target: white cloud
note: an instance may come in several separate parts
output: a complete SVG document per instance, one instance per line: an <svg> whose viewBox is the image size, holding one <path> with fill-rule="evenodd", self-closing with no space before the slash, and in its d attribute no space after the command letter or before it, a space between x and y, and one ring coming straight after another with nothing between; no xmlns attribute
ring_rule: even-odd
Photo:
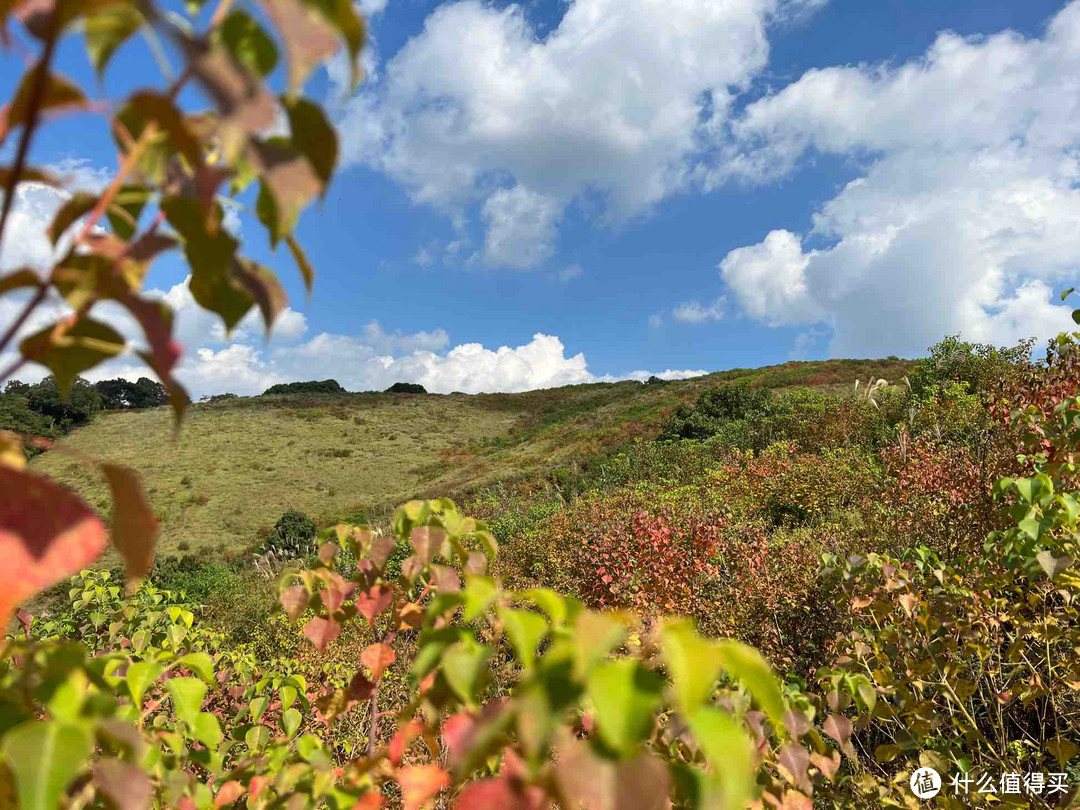
<svg viewBox="0 0 1080 810"><path fill-rule="evenodd" d="M662 372L652 372L644 370L636 370L621 376L605 375L595 380L601 382L615 382L628 379L643 382L654 376L664 380L677 380L688 379L709 374L707 370L673 370L669 369Z"/></svg>
<svg viewBox="0 0 1080 810"><path fill-rule="evenodd" d="M417 251L413 259L414 263L422 267L430 267L434 262L434 257L428 248L422 246Z"/></svg>
<svg viewBox="0 0 1080 810"><path fill-rule="evenodd" d="M731 251L719 265L725 282L747 314L770 325L822 323L832 327L832 354L917 353L946 333L960 331L970 339L1004 343L1028 336L1044 338L1070 326L1070 307L1052 303L1053 289L1080 279L1080 78L1080 2L1070 3L1053 19L1043 37L1026 39L1013 32L968 38L943 33L923 57L898 66L838 67L812 70L777 93L753 103L731 127L726 159L706 176L709 185L736 178L760 183L788 173L813 150L854 157L867 165L864 175L845 187L816 213L805 240L784 229L773 230L761 243Z"/></svg>
<svg viewBox="0 0 1080 810"><path fill-rule="evenodd" d="M704 305L695 300L682 303L672 311L672 317L678 321L691 324L699 324L722 319L724 316L725 298L719 297L710 304Z"/></svg>
<svg viewBox="0 0 1080 810"><path fill-rule="evenodd" d="M500 189L487 198L481 215L487 224L487 234L484 250L484 259L488 264L519 269L535 267L553 255L557 223L562 214L562 208L557 199L537 193L519 185L511 189Z"/></svg>
<svg viewBox="0 0 1080 810"><path fill-rule="evenodd" d="M663 316L659 313L649 315L648 324L651 329L658 329L662 327L664 323Z"/></svg>
<svg viewBox="0 0 1080 810"><path fill-rule="evenodd" d="M570 0L558 26L541 39L517 4L500 8L475 0L438 5L419 32L387 63L383 75L346 104L339 117L344 160L369 164L405 184L416 202L433 204L459 220L472 205L480 202L488 230L483 257L488 263L520 268L542 262L550 256L559 218L570 202L589 194L603 197L608 220L619 220L639 213L687 184L692 160L702 147L701 138L726 116L732 93L744 88L768 61L768 21L805 2L792 4L779 0Z"/></svg>
<svg viewBox="0 0 1080 810"><path fill-rule="evenodd" d="M559 282L564 284L581 276L584 272L582 267L577 264L573 264L566 267L559 271L558 276Z"/></svg>

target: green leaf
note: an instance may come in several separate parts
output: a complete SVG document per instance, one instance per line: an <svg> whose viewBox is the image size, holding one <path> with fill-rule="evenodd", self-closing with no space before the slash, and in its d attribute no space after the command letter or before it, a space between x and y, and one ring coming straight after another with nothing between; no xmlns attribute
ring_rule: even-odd
<svg viewBox="0 0 1080 810"><path fill-rule="evenodd" d="M464 600L463 619L465 623L470 623L480 617L496 598L498 591L495 581L491 577L478 575L466 575L466 586L461 594Z"/></svg>
<svg viewBox="0 0 1080 810"><path fill-rule="evenodd" d="M221 316L227 330L231 330L249 311L254 302L253 298L232 275L233 259L239 243L221 226L220 205L215 208L218 227L215 233L209 232L198 200L190 197L169 197L160 202L169 222L183 238L185 254L192 269L192 278L189 285L193 297L200 306Z"/></svg>
<svg viewBox="0 0 1080 810"><path fill-rule="evenodd" d="M446 649L442 658L442 672L451 688L460 700L468 704L473 703L476 690L483 675L487 674L487 662L491 654L491 649L486 645L480 645L470 636L465 635L460 641Z"/></svg>
<svg viewBox="0 0 1080 810"><path fill-rule="evenodd" d="M195 717L192 726L192 734L195 738L210 748L215 748L223 741L223 734L216 716L208 712L199 712Z"/></svg>
<svg viewBox="0 0 1080 810"><path fill-rule="evenodd" d="M338 144L336 132L320 106L306 99L299 98L291 102L283 99L289 121L293 145L309 162L323 185L323 194L332 176L337 162Z"/></svg>
<svg viewBox="0 0 1080 810"><path fill-rule="evenodd" d="M284 238L287 245L301 273L307 293L310 294L312 290L314 281L314 270L302 248L292 234L286 234Z"/></svg>
<svg viewBox="0 0 1080 810"><path fill-rule="evenodd" d="M533 669L538 648L547 634L548 626L546 619L540 614L531 611L502 608L498 612L503 622L508 637L520 664L527 670Z"/></svg>
<svg viewBox="0 0 1080 810"><path fill-rule="evenodd" d="M53 245L57 244L61 237L71 225L91 211L98 202L99 196L85 192L77 192L58 209L49 227L48 234Z"/></svg>
<svg viewBox="0 0 1080 810"><path fill-rule="evenodd" d="M520 595L529 600L546 613L555 627L560 627L575 620L582 612L581 603L571 597L564 597L553 590L546 588L539 588L525 591Z"/></svg>
<svg viewBox="0 0 1080 810"><path fill-rule="evenodd" d="M671 618L663 623L661 631L661 645L665 662L674 683L679 706L684 715L689 715L712 695L722 664L722 653L714 641L702 638L694 630L692 621L685 618Z"/></svg>
<svg viewBox="0 0 1080 810"><path fill-rule="evenodd" d="M743 730L729 714L716 708L705 706L697 709L687 720L693 734L711 767L715 775L722 800L718 806L726 808L741 808L746 806L752 796L754 780L753 750L749 739Z"/></svg>
<svg viewBox="0 0 1080 810"><path fill-rule="evenodd" d="M165 686L173 701L174 711L177 717L193 727L207 690L207 686L203 681L189 677L170 678L165 682Z"/></svg>
<svg viewBox="0 0 1080 810"><path fill-rule="evenodd" d="M252 722L258 723L264 714L269 704L268 698L264 696L260 696L251 700L249 704L249 711Z"/></svg>
<svg viewBox="0 0 1080 810"><path fill-rule="evenodd" d="M251 751L256 751L260 750L268 744L270 737L269 728L260 724L249 729L245 735L245 743Z"/></svg>
<svg viewBox="0 0 1080 810"><path fill-rule="evenodd" d="M586 691L594 706L598 733L605 744L625 758L632 755L641 741L648 737L653 728L655 711L662 699L662 680L635 659L620 659L599 664L588 677Z"/></svg>
<svg viewBox="0 0 1080 810"><path fill-rule="evenodd" d="M576 623L574 636L575 650L575 662L577 674L586 675L595 664L604 658L625 640L627 632L624 622L614 614L588 611L580 615Z"/></svg>
<svg viewBox="0 0 1080 810"><path fill-rule="evenodd" d="M141 711L143 697L147 688L159 678L164 669L160 664L149 662L132 663L128 668L125 680L134 705Z"/></svg>
<svg viewBox="0 0 1080 810"><path fill-rule="evenodd" d="M780 685L770 666L757 650L745 644L728 639L717 642L724 668L730 677L742 683L766 713L776 729L786 729L784 717L785 709Z"/></svg>
<svg viewBox="0 0 1080 810"><path fill-rule="evenodd" d="M86 17L84 30L87 55L100 80L103 75L108 63L116 49L141 27L144 19L133 4L119 3L110 5Z"/></svg>
<svg viewBox="0 0 1080 810"><path fill-rule="evenodd" d="M80 108L86 106L87 100L81 89L65 77L52 73L46 73L44 87L39 98L37 108L43 112L54 112L64 108ZM31 96L35 92L39 71L31 68L24 73L12 100L7 106L5 119L0 122L0 145L2 145L8 133L25 123L30 107Z"/></svg>
<svg viewBox="0 0 1080 810"><path fill-rule="evenodd" d="M54 324L24 339L20 344L21 353L26 359L46 365L53 373L61 394L66 396L75 377L105 360L118 355L125 349L125 338L109 325L83 316L73 326L67 327L64 321Z"/></svg>
<svg viewBox="0 0 1080 810"><path fill-rule="evenodd" d="M293 737L299 728L302 718L301 712L294 708L290 708L283 712L282 719L282 727L288 737Z"/></svg>
<svg viewBox="0 0 1080 810"><path fill-rule="evenodd" d="M212 685L214 673L213 661L207 653L201 652L195 652L184 656L177 662L180 666L185 667L207 683Z"/></svg>
<svg viewBox="0 0 1080 810"><path fill-rule="evenodd" d="M278 51L272 39L252 17L242 10L232 10L217 30L222 42L235 59L255 75L265 76L272 72L278 61Z"/></svg>
<svg viewBox="0 0 1080 810"><path fill-rule="evenodd" d="M283 709L286 710L290 708L294 702L297 696L297 691L295 687L286 685L281 688L278 693Z"/></svg>
<svg viewBox="0 0 1080 810"><path fill-rule="evenodd" d="M69 784L85 767L93 749L93 742L88 731L81 726L63 723L34 720L22 724L8 733L4 738L3 754L15 778L19 807L23 810L53 810L59 806Z"/></svg>

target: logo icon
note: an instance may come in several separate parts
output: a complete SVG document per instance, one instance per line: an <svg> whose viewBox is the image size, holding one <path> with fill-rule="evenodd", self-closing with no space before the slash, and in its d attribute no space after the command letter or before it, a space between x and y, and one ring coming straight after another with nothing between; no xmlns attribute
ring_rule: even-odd
<svg viewBox="0 0 1080 810"><path fill-rule="evenodd" d="M910 781L911 789L915 796L921 799L926 799L934 797L940 792L942 784L941 778L937 771L932 768L926 767L922 767L913 772Z"/></svg>

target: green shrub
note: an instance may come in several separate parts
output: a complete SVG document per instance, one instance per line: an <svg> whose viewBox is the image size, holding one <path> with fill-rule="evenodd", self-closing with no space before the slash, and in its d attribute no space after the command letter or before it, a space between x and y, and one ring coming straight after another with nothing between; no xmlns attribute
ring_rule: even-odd
<svg viewBox="0 0 1080 810"><path fill-rule="evenodd" d="M346 393L345 389L333 378L321 381L313 381L282 383L271 386L263 392L263 396L269 395L310 393L323 394L329 394Z"/></svg>
<svg viewBox="0 0 1080 810"><path fill-rule="evenodd" d="M715 436L729 423L739 420L758 421L771 415L775 407L774 399L770 390L763 388L755 388L743 382L709 389L701 393L693 408L682 404L664 425L658 439L667 441L681 439L703 440ZM734 437L744 440L743 431L736 430Z"/></svg>
<svg viewBox="0 0 1080 810"><path fill-rule="evenodd" d="M263 553L269 552L282 559L303 559L315 549L315 540L318 530L315 521L298 510L289 509L279 518L261 547Z"/></svg>
<svg viewBox="0 0 1080 810"><path fill-rule="evenodd" d="M396 382L387 389L386 393L422 394L427 394L425 387L416 383Z"/></svg>

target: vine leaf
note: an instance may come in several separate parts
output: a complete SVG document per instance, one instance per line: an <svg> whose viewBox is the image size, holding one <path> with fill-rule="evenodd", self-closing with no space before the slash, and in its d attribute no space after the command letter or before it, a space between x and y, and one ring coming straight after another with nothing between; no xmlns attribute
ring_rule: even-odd
<svg viewBox="0 0 1080 810"><path fill-rule="evenodd" d="M386 670L396 659L396 655L393 649L384 643L376 643L367 647L360 656L361 663L370 670L372 681L378 681Z"/></svg>
<svg viewBox="0 0 1080 810"><path fill-rule="evenodd" d="M222 43L236 61L254 75L265 76L272 72L278 61L278 51L272 39L258 23L247 13L238 9L230 12L216 32Z"/></svg>
<svg viewBox="0 0 1080 810"><path fill-rule="evenodd" d="M61 394L66 395L75 377L106 359L121 354L126 344L124 337L109 325L84 316L72 324L68 321L60 321L24 339L20 344L20 351L25 358L45 365L53 372Z"/></svg>
<svg viewBox="0 0 1080 810"><path fill-rule="evenodd" d="M338 48L338 41L333 29L328 22L312 5L294 0L263 0L262 5L284 41L288 64L288 81L290 92L295 92L303 86L312 70L335 53Z"/></svg>
<svg viewBox="0 0 1080 810"><path fill-rule="evenodd" d="M32 719L6 734L3 754L14 775L19 799L18 806L24 810L52 810L61 805L61 800L74 777L82 771L92 751L92 742L89 732L82 726L55 721L49 722Z"/></svg>
<svg viewBox="0 0 1080 810"><path fill-rule="evenodd" d="M40 104L41 111L56 112L67 109L78 109L87 107L87 100L81 89L71 81L57 74L47 73L45 79L45 85ZM4 143L8 134L14 129L26 123L29 110L31 91L39 75L40 68L25 73L12 101L0 109L0 146Z"/></svg>
<svg viewBox="0 0 1080 810"><path fill-rule="evenodd" d="M116 464L104 463L102 469L112 493L111 541L125 559L129 592L136 588L139 581L149 573L153 563L154 550L159 530L158 520L151 510L136 473L130 469Z"/></svg>
<svg viewBox="0 0 1080 810"><path fill-rule="evenodd" d="M658 676L634 658L603 662L594 669L587 681L587 693L594 707L598 734L605 744L624 757L630 756L642 740L646 738L653 728L655 712L662 699L662 682Z"/></svg>
<svg viewBox="0 0 1080 810"><path fill-rule="evenodd" d="M87 55L97 74L99 81L103 78L104 72L114 52L141 27L144 21L134 4L116 3L86 17L84 30Z"/></svg>
<svg viewBox="0 0 1080 810"><path fill-rule="evenodd" d="M0 465L0 493L18 493L18 497L0 497L0 557L4 562L5 575L0 582L0 626L6 627L17 605L35 593L90 565L100 554L106 542L105 528L95 512L79 498L51 481L22 470Z"/></svg>
<svg viewBox="0 0 1080 810"><path fill-rule="evenodd" d="M443 788L450 784L450 778L448 774L436 765L427 764L405 767L399 771L396 778L401 787L403 803L405 810L418 810L423 806Z"/></svg>
<svg viewBox="0 0 1080 810"><path fill-rule="evenodd" d="M308 621L303 630L304 634L318 650L322 651L340 635L341 629L340 624L334 620L318 617L314 617Z"/></svg>
<svg viewBox="0 0 1080 810"><path fill-rule="evenodd" d="M153 785L140 767L117 759L110 758L100 761L94 768L93 781L98 790L105 795L118 810L138 810L151 806L153 794Z"/></svg>

